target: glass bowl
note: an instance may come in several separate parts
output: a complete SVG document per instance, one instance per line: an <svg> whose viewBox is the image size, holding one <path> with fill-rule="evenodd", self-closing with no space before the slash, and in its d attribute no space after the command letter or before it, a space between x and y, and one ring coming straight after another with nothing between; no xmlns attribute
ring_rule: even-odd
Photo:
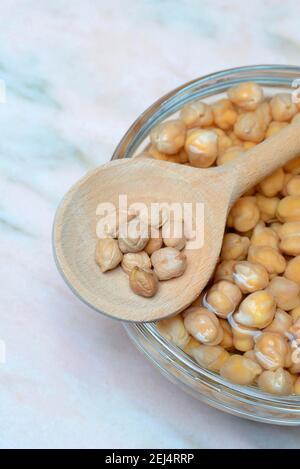
<svg viewBox="0 0 300 469"><path fill-rule="evenodd" d="M203 368L195 362L179 348L166 341L159 333L154 323L123 323L126 331L137 347L168 378L187 392L198 399L214 407L237 416L266 423L285 425L300 425L300 398L295 396L279 397L264 393L254 386L240 386L231 384L219 375ZM230 69L211 74L192 81L172 91L157 101L136 120L122 139L115 151L113 159L133 156L146 147L149 142L149 132L159 122L175 114L185 104L195 99L204 98L207 102L221 97L227 89L234 85L247 81L254 81L262 85L270 95L285 89L290 91L300 84L300 67L280 65L259 65Z"/></svg>

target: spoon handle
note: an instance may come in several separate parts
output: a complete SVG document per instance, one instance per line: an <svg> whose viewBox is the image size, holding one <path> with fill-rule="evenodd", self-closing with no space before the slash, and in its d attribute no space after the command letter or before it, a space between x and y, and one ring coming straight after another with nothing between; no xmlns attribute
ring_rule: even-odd
<svg viewBox="0 0 300 469"><path fill-rule="evenodd" d="M228 177L234 182L231 200L231 205L243 194L277 169L296 157L300 157L300 123L295 123L289 125L281 130L278 134L274 135L245 153L244 157L240 157L226 165L220 167L220 173L223 167Z"/></svg>

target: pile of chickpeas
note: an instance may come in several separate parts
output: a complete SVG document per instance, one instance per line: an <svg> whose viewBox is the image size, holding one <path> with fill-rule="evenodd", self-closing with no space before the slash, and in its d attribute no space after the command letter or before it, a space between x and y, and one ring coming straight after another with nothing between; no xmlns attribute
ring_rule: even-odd
<svg viewBox="0 0 300 469"><path fill-rule="evenodd" d="M277 395L300 394L300 156L276 171L239 199L229 214L221 253L211 284L187 310L177 316L158 322L157 327L162 335L189 355L204 368L219 373L224 378L238 385L256 385L263 391ZM196 101L186 105L181 111L177 119L168 120L158 125L151 133L151 144L139 157L148 157L201 168L222 165L242 156L247 157L246 151L278 132L290 123L300 119L300 105L293 102L291 93L279 93L270 98L264 96L264 91L258 84L249 82L240 84L228 90L227 97L212 104Z"/></svg>

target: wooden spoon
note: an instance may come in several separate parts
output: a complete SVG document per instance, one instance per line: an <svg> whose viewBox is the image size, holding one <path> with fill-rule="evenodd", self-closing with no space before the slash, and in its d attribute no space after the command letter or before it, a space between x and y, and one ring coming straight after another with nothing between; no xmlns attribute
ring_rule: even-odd
<svg viewBox="0 0 300 469"><path fill-rule="evenodd" d="M226 165L207 169L201 169L150 159L122 159L108 163L90 172L69 191L61 203L56 216L53 235L55 255L58 267L67 283L79 298L98 311L119 319L133 321L155 321L180 312L186 308L197 298L208 282L213 272L219 257L228 212L236 200L245 192L275 170L300 154L300 124L295 123L284 128L279 133L248 151L245 155ZM103 274L95 262L96 230L96 207L101 202L112 202L118 206L118 194L127 194L129 203L146 201L161 202L203 202L205 207L204 220L204 244L201 249L186 251L188 266L186 271L182 277L160 283L158 293L152 298L145 298L135 295L130 289L127 275L119 268Z"/></svg>

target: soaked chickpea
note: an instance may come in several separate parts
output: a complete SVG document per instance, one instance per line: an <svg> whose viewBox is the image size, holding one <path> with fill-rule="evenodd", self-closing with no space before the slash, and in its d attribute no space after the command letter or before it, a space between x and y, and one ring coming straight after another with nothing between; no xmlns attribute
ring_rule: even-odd
<svg viewBox="0 0 300 469"><path fill-rule="evenodd" d="M278 93L271 99L270 104L271 109L272 117L274 121L282 122L286 122L291 120L295 115L298 111L296 104L292 100L292 95L289 93Z"/></svg>
<svg viewBox="0 0 300 469"><path fill-rule="evenodd" d="M212 105L213 114L215 123L220 129L224 130L228 130L232 129L237 119L237 113L234 107L229 99L221 99Z"/></svg>
<svg viewBox="0 0 300 469"><path fill-rule="evenodd" d="M284 367L285 363L285 359L288 352L288 345L286 339L280 334L272 332L264 332L255 338L255 345L254 350L257 360L261 366L265 369L270 370L275 370Z"/></svg>
<svg viewBox="0 0 300 469"><path fill-rule="evenodd" d="M280 250L285 254L291 256L295 256L300 255L300 222L288 222L283 224L279 226L278 232L280 239Z"/></svg>
<svg viewBox="0 0 300 469"><path fill-rule="evenodd" d="M272 121L267 129L265 137L268 138L272 136L277 134L281 130L289 124L285 122L280 122Z"/></svg>
<svg viewBox="0 0 300 469"><path fill-rule="evenodd" d="M207 308L218 316L218 317L225 318L230 314L234 312L236 308L239 304L242 298L242 294L238 286L232 283L225 280L221 280L221 281L213 285L208 291L205 297L204 304Z"/></svg>
<svg viewBox="0 0 300 469"><path fill-rule="evenodd" d="M228 233L224 236L223 243L221 253L221 260L242 260L247 257L248 249L250 245L250 242L248 238L244 236L241 236L235 233Z"/></svg>
<svg viewBox="0 0 300 469"><path fill-rule="evenodd" d="M211 130L201 129L190 129L187 133L185 144L185 150L188 156L189 162L192 166L202 168L206 168L212 165L215 161L217 157L218 153L218 137L216 133Z"/></svg>
<svg viewBox="0 0 300 469"><path fill-rule="evenodd" d="M170 155L176 154L184 145L186 130L184 123L178 119L174 119L159 124L152 130L150 135L151 141L153 145L159 152L164 153Z"/></svg>
<svg viewBox="0 0 300 469"><path fill-rule="evenodd" d="M300 196L287 196L280 200L280 201L277 208L277 217L280 221L284 223L287 222L300 221Z"/></svg>
<svg viewBox="0 0 300 469"><path fill-rule="evenodd" d="M288 175L291 176L287 182L285 187L286 195L295 196L296 196L300 197L300 175Z"/></svg>
<svg viewBox="0 0 300 469"><path fill-rule="evenodd" d="M284 166L284 170L288 173L296 174L300 174L300 156L289 162Z"/></svg>
<svg viewBox="0 0 300 469"><path fill-rule="evenodd" d="M257 143L261 143L265 136L266 130L265 126L261 118L254 112L249 112L239 115L234 126L234 131L238 138L242 140Z"/></svg>
<svg viewBox="0 0 300 469"><path fill-rule="evenodd" d="M232 329L229 323L226 319L220 319L220 324L223 330L223 338L221 342L220 341L220 346L227 350L232 350L233 348L233 334Z"/></svg>
<svg viewBox="0 0 300 469"><path fill-rule="evenodd" d="M263 330L266 332L273 332L278 333L284 335L288 331L291 326L293 322L293 320L290 314L289 314L285 311L277 308L274 318L272 322L268 327Z"/></svg>
<svg viewBox="0 0 300 469"><path fill-rule="evenodd" d="M289 313L291 317L293 322L296 322L300 317L300 306L299 306L295 308L291 311Z"/></svg>
<svg viewBox="0 0 300 469"><path fill-rule="evenodd" d="M247 141L243 143L243 147L244 151L247 151L255 147L256 145L256 143L252 142L247 142Z"/></svg>
<svg viewBox="0 0 300 469"><path fill-rule="evenodd" d="M258 223L254 229L251 238L251 245L254 246L270 246L277 249L279 245L279 237L277 233L271 228L270 227L266 227L264 223Z"/></svg>
<svg viewBox="0 0 300 469"><path fill-rule="evenodd" d="M252 350L253 350L254 344L254 333L248 329L241 326L237 327L239 328L234 327L232 328L233 340L233 344L235 349L242 352L246 352Z"/></svg>
<svg viewBox="0 0 300 469"><path fill-rule="evenodd" d="M190 336L185 328L183 320L181 316L177 314L177 316L169 318L159 321L157 326L159 331L164 338L168 340L172 343L181 348L184 348L188 343L190 339Z"/></svg>
<svg viewBox="0 0 300 469"><path fill-rule="evenodd" d="M211 106L203 102L198 100L187 104L183 108L180 113L180 118L185 124L188 129L198 127L205 127L213 125L213 114Z"/></svg>
<svg viewBox="0 0 300 469"><path fill-rule="evenodd" d="M271 108L269 102L267 102L265 101L258 106L256 110L256 114L261 121L262 121L264 126L267 130L272 120Z"/></svg>
<svg viewBox="0 0 300 469"><path fill-rule="evenodd" d="M233 87L228 90L228 97L232 103L243 110L248 111L253 111L257 109L264 99L264 95L262 87L255 83L251 82L245 82L247 83L242 83Z"/></svg>
<svg viewBox="0 0 300 469"><path fill-rule="evenodd" d="M268 223L276 219L276 215L278 204L279 206L280 199L277 197L273 197L271 198L263 196L260 194L256 194L256 203L260 213L260 217L263 221Z"/></svg>
<svg viewBox="0 0 300 469"><path fill-rule="evenodd" d="M260 193L266 197L273 197L277 195L283 189L284 185L284 172L281 167L278 170L274 172L269 176L264 179L258 186L258 189Z"/></svg>
<svg viewBox="0 0 300 469"><path fill-rule="evenodd" d="M231 382L235 384L244 385L248 385L252 384L255 380L262 372L262 368L255 362L243 356L239 355L232 355L222 366L220 369L220 373L223 378L227 379Z"/></svg>
<svg viewBox="0 0 300 469"><path fill-rule="evenodd" d="M225 260L218 264L214 276L214 283L215 283L221 280L226 280L232 282L233 282L233 272L236 261L234 260Z"/></svg>
<svg viewBox="0 0 300 469"><path fill-rule="evenodd" d="M215 372L219 372L224 363L228 360L230 356L228 352L224 348L220 346L202 345L194 339L192 338L185 348L185 352L189 355L192 356L199 365L205 368Z"/></svg>
<svg viewBox="0 0 300 469"><path fill-rule="evenodd" d="M216 315L210 311L205 308L201 307L190 307L186 312L184 319L184 325L187 330L195 339L204 344L209 345L218 345L222 341L223 337L223 330Z"/></svg>
<svg viewBox="0 0 300 469"><path fill-rule="evenodd" d="M243 261L239 262L236 262L233 268L232 275L234 281L243 293L253 293L253 292L265 289L269 283L269 276L267 271L263 265L259 264L252 263L247 261Z"/></svg>
<svg viewBox="0 0 300 469"><path fill-rule="evenodd" d="M221 155L231 147L233 146L233 143L231 139L226 133L225 131L219 128L215 128L215 127L209 129L215 132L218 137L218 146L219 154Z"/></svg>
<svg viewBox="0 0 300 469"><path fill-rule="evenodd" d="M280 367L278 370L272 371L268 370L263 372L258 378L257 382L260 389L265 392L280 396L288 395L293 392L293 380L289 372Z"/></svg>
<svg viewBox="0 0 300 469"><path fill-rule="evenodd" d="M273 296L277 305L277 307L287 311L291 310L296 307L300 305L300 299L299 295L300 289L299 285L293 281L284 277L276 276L271 280L267 290Z"/></svg>
<svg viewBox="0 0 300 469"><path fill-rule="evenodd" d="M266 290L260 290L262 291L257 291L250 294L244 299L240 305L238 310L233 316L234 320L239 324L243 326L248 327L262 329L268 326L272 321L275 315L276 309L276 304L273 296Z"/></svg>
<svg viewBox="0 0 300 469"><path fill-rule="evenodd" d="M234 147L229 147L225 152L219 155L216 162L218 166L225 164L232 161L243 154L243 150L241 147L237 146L232 146Z"/></svg>
<svg viewBox="0 0 300 469"><path fill-rule="evenodd" d="M240 232L245 232L251 230L258 223L260 215L259 210L256 204L256 198L251 196L244 197L240 197L231 210L228 219L228 226L234 228Z"/></svg>
<svg viewBox="0 0 300 469"><path fill-rule="evenodd" d="M300 286L300 256L296 256L288 261L284 274L286 278L295 282Z"/></svg>
<svg viewBox="0 0 300 469"><path fill-rule="evenodd" d="M267 246L250 246L248 253L248 261L253 263L257 263L262 265L265 267L269 274L279 274L284 272L286 268L286 261L285 259L276 248L271 247Z"/></svg>

